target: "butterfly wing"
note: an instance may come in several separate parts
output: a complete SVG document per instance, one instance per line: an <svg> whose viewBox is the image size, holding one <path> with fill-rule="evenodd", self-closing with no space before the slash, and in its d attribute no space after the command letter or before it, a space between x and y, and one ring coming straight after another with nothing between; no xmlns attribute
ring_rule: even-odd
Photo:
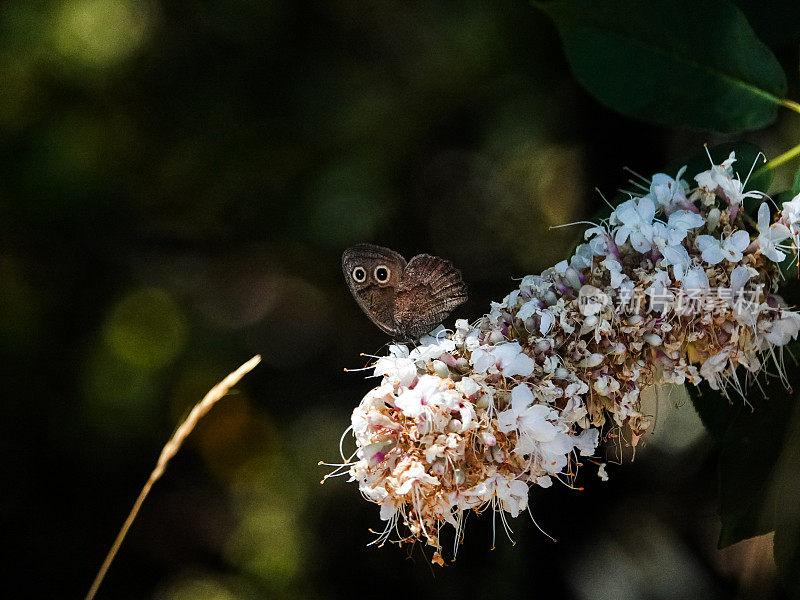
<svg viewBox="0 0 800 600"><path fill-rule="evenodd" d="M406 262L401 255L387 248L368 244L359 244L346 250L342 257L342 267L346 282L357 303L374 324L387 334L394 336L399 334L394 317L395 297ZM376 276L382 266L388 270L388 275L385 281L378 280Z"/></svg>
<svg viewBox="0 0 800 600"><path fill-rule="evenodd" d="M467 291L460 272L450 261L426 254L414 256L407 264L402 274L394 299L394 316L398 333L409 338L418 338L429 332L446 318L452 310L467 301Z"/></svg>

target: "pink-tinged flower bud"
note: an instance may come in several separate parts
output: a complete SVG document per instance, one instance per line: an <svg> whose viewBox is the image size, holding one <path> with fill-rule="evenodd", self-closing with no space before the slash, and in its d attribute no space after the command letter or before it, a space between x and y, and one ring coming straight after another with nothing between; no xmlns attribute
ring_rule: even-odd
<svg viewBox="0 0 800 600"><path fill-rule="evenodd" d="M466 482L467 476L464 470L460 468L456 468L454 471L454 478L455 484L459 486L463 486Z"/></svg>
<svg viewBox="0 0 800 600"><path fill-rule="evenodd" d="M363 447L360 451L360 457L368 461L371 466L373 466L384 461L388 452L396 446L397 442L394 440L374 443Z"/></svg>
<svg viewBox="0 0 800 600"><path fill-rule="evenodd" d="M565 277L573 289L578 289L582 286L585 279L579 271L569 266L565 272Z"/></svg>
<svg viewBox="0 0 800 600"><path fill-rule="evenodd" d="M490 447L494 446L497 442L496 438L491 432L487 431L482 431L479 436L481 442L485 445Z"/></svg>
<svg viewBox="0 0 800 600"><path fill-rule="evenodd" d="M432 364L434 372L441 378L445 379L449 376L450 372L448 367L445 363L440 360L434 360Z"/></svg>
<svg viewBox="0 0 800 600"><path fill-rule="evenodd" d="M577 366L584 368L591 368L595 367L599 365L603 362L603 354L595 353L590 355L579 361Z"/></svg>
<svg viewBox="0 0 800 600"><path fill-rule="evenodd" d="M503 463L506 459L506 455L504 451L500 448L496 446L491 448L492 456L493 460L498 463Z"/></svg>
<svg viewBox="0 0 800 600"><path fill-rule="evenodd" d="M660 335L654 334L648 334L643 337L644 341L645 341L652 346L656 346L661 345L663 341Z"/></svg>

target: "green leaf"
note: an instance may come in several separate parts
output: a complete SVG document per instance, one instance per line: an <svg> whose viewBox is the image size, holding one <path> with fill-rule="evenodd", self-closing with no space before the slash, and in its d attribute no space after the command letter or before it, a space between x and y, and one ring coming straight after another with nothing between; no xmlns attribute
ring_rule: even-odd
<svg viewBox="0 0 800 600"><path fill-rule="evenodd" d="M718 468L720 501L719 510L722 525L717 547L723 548L745 539L772 531L775 526L774 505L769 496L772 469L782 447L786 421L785 402L775 402L774 394L768 401L754 396L752 401L756 407L752 412L743 406L733 417L722 441ZM789 394L782 389L777 393L785 398Z"/></svg>
<svg viewBox="0 0 800 600"><path fill-rule="evenodd" d="M800 40L800 29L797 24L800 20L800 4L795 0L771 0L766 11L763 0L733 0L736 5L746 16L749 22L755 31L767 45L774 49L781 49L792 46L796 48Z"/></svg>
<svg viewBox="0 0 800 600"><path fill-rule="evenodd" d="M800 193L800 171L799 169L794 178L792 187L791 188L792 197Z"/></svg>
<svg viewBox="0 0 800 600"><path fill-rule="evenodd" d="M723 132L737 132L764 127L775 119L779 101L786 92L786 77L774 55L758 38L741 12L727 0L648 0L557 0L535 3L553 19L560 33L567 58L576 77L583 86L603 104L628 116L667 126L683 126Z"/></svg>
<svg viewBox="0 0 800 600"><path fill-rule="evenodd" d="M747 406L741 398L726 399L705 384L688 390L694 406L704 424L720 445L718 468L719 486L719 514L722 526L717 546L723 548L742 540L769 532L776 528L776 506L780 500L775 492L775 467L784 452L791 416L796 403L792 395L776 377L759 385L750 385L748 400L752 407ZM800 372L787 364L788 380L793 389L800 387ZM800 493L796 504L800 508Z"/></svg>
<svg viewBox="0 0 800 600"><path fill-rule="evenodd" d="M784 446L774 470L774 484L770 495L774 499L775 519L774 556L782 580L790 598L800 598L800 478L796 477L800 470L800 406L795 406L793 416L787 413L786 417L791 422Z"/></svg>
<svg viewBox="0 0 800 600"><path fill-rule="evenodd" d="M734 417L742 407L736 408L716 391L712 389L704 382L699 386L687 385L686 387L694 408L709 434L718 442L722 442Z"/></svg>
<svg viewBox="0 0 800 600"><path fill-rule="evenodd" d="M781 447L782 435L775 435L776 416L762 400L752 400L759 407L752 411L746 407L741 399L730 401L709 388L707 384L702 384L699 388L689 387L690 398L704 425L720 445L718 468L719 502L718 512L721 522L721 529L717 547L723 548L745 539L771 531L774 527L774 511L770 503L766 501L774 460Z"/></svg>

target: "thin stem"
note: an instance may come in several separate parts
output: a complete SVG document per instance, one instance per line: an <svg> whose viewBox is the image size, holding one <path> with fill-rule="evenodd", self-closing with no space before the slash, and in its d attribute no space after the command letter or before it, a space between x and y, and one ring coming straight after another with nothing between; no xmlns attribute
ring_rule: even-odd
<svg viewBox="0 0 800 600"><path fill-rule="evenodd" d="M756 174L765 171L772 170L794 158L800 154L800 145L798 145L767 162L756 170Z"/></svg>
<svg viewBox="0 0 800 600"><path fill-rule="evenodd" d="M800 153L800 145L797 145L786 152L767 162L762 166L756 170L756 174L766 171L772 170L794 158ZM800 103L787 99L780 99L778 104L800 114Z"/></svg>
<svg viewBox="0 0 800 600"><path fill-rule="evenodd" d="M785 107L796 112L800 113L800 103L787 99L781 99L779 102L780 105Z"/></svg>
<svg viewBox="0 0 800 600"><path fill-rule="evenodd" d="M185 420L178 428L162 450L156 466L146 482L121 528L95 578L84 600L93 600L108 570L150 490L155 483L163 474L169 461L175 456L182 444L194 428L199 420L246 374L252 370L260 361L261 357L257 355L231 373L209 391L203 399L195 405Z"/></svg>

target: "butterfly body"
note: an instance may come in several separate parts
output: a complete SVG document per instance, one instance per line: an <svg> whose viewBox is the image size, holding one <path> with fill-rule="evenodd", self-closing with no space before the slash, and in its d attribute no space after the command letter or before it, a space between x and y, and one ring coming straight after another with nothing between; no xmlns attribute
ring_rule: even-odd
<svg viewBox="0 0 800 600"><path fill-rule="evenodd" d="M368 244L361 244L347 249L342 256L342 265L344 276L355 299L367 316L383 331L396 339L406 341L416 339L427 333L444 320L452 310L467 300L466 287L459 272L450 261L426 254L420 254L407 261L399 254L387 248Z"/></svg>

